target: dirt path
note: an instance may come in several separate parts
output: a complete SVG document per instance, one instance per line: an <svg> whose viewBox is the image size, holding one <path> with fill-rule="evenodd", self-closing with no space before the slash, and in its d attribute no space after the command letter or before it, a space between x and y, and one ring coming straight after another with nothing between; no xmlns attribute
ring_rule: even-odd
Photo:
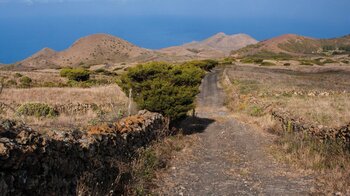
<svg viewBox="0 0 350 196"><path fill-rule="evenodd" d="M195 120L196 128L201 127L204 129L195 135L199 138L199 144L190 149L192 153L188 153L187 151L181 152L177 155L180 159L175 158L171 163L172 167L163 175L158 183L159 187L155 192L161 195L273 195L307 195L310 189L312 181L309 177L297 175L287 168L274 162L272 157L266 152L266 147L271 143L271 138L253 129L241 124L231 117L224 105L224 95L217 83L220 70L216 70L207 75L202 84L197 111L199 119ZM192 121L183 123L195 123Z"/></svg>

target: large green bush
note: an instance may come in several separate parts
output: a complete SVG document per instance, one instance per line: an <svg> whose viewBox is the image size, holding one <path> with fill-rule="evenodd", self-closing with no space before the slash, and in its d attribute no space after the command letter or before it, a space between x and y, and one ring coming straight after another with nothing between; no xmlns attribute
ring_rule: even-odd
<svg viewBox="0 0 350 196"><path fill-rule="evenodd" d="M62 77L66 77L70 80L79 81L77 82L85 81L89 80L90 76L90 72L87 70L80 68L63 68L62 70L61 68L60 75Z"/></svg>
<svg viewBox="0 0 350 196"><path fill-rule="evenodd" d="M130 69L127 73L122 76L119 84L126 93L128 93L131 87L133 91L133 98L141 109L146 109L150 111L162 113L162 114L175 120L185 116L187 112L195 107L194 104L195 97L199 92L199 86L203 77L204 77L205 73L202 69L192 64L174 65L158 62L154 62L152 63L142 64Z"/></svg>
<svg viewBox="0 0 350 196"><path fill-rule="evenodd" d="M46 104L42 103L26 103L22 105L16 110L16 113L19 115L29 116L42 117L54 117L58 115L58 112L54 110L55 109Z"/></svg>

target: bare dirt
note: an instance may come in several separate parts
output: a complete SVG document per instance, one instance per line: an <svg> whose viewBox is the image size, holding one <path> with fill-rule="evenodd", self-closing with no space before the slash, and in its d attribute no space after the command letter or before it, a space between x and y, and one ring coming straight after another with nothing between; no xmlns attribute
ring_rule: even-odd
<svg viewBox="0 0 350 196"><path fill-rule="evenodd" d="M185 121L182 126L185 128L185 133L194 135L199 138L198 145L195 145L178 153L171 162L170 168L160 175L157 183L158 187L154 192L160 195L307 195L312 188L313 184L312 177L306 174L302 174L276 162L267 151L273 140L272 136L242 124L235 120L230 114L224 105L224 92L219 88L218 81L220 70L216 70L207 75L204 80L201 87L201 92L198 98L197 117Z"/></svg>

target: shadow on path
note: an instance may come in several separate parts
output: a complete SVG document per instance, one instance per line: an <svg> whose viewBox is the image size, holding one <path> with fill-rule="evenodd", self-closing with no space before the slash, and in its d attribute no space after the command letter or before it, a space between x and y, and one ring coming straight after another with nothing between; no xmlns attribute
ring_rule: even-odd
<svg viewBox="0 0 350 196"><path fill-rule="evenodd" d="M215 122L215 120L213 119L204 118L196 117L188 117L185 119L175 127L181 129L185 135L189 135L199 133L203 133L209 125Z"/></svg>

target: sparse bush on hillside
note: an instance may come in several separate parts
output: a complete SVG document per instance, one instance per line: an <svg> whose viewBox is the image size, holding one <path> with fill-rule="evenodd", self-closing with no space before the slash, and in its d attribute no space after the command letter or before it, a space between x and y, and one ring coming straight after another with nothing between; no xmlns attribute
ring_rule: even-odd
<svg viewBox="0 0 350 196"><path fill-rule="evenodd" d="M261 109L261 107L257 105L252 105L254 106L249 107L249 111L248 111L250 115L255 117L259 117L264 115L264 111L262 107Z"/></svg>
<svg viewBox="0 0 350 196"><path fill-rule="evenodd" d="M102 68L98 68L100 69L96 69L94 72L97 74L102 74L108 76L113 76L118 75L116 73L106 70Z"/></svg>
<svg viewBox="0 0 350 196"><path fill-rule="evenodd" d="M345 52L350 52L350 45L346 45L348 46L341 46L340 45L339 50L347 51Z"/></svg>
<svg viewBox="0 0 350 196"><path fill-rule="evenodd" d="M246 56L246 58L253 59L266 59L283 60L290 60L294 57L286 53L281 52L279 53L272 52L265 50L263 50L258 53L253 55Z"/></svg>
<svg viewBox="0 0 350 196"><path fill-rule="evenodd" d="M58 112L48 105L43 103L28 103L21 105L16 111L16 113L19 115L29 116L42 117L54 117L58 115Z"/></svg>
<svg viewBox="0 0 350 196"><path fill-rule="evenodd" d="M19 73L15 73L14 76L15 78L19 78L23 76L23 75Z"/></svg>
<svg viewBox="0 0 350 196"><path fill-rule="evenodd" d="M24 76L19 79L20 83L20 86L24 88L26 88L30 87L32 83L32 79L26 76Z"/></svg>
<svg viewBox="0 0 350 196"><path fill-rule="evenodd" d="M250 64L259 64L263 63L263 59L257 58L245 58L240 61L241 63Z"/></svg>
<svg viewBox="0 0 350 196"><path fill-rule="evenodd" d="M199 92L199 86L205 74L203 70L191 63L180 65L173 65L166 63L154 62L139 65L133 68L130 68L128 72L123 75L119 84L128 95L130 87L133 91L133 98L141 109L146 109L150 111L162 113L162 114L175 120L185 116L187 112L195 107L194 104L195 97Z"/></svg>
<svg viewBox="0 0 350 196"><path fill-rule="evenodd" d="M228 57L226 58L225 58L222 60L220 62L221 65L228 65L234 63L236 60L233 58Z"/></svg>
<svg viewBox="0 0 350 196"><path fill-rule="evenodd" d="M335 63L337 62L331 59L327 59L321 63L323 63L324 64Z"/></svg>
<svg viewBox="0 0 350 196"><path fill-rule="evenodd" d="M331 51L336 50L336 47L335 46L327 45L328 46L324 46L322 47L323 51Z"/></svg>
<svg viewBox="0 0 350 196"><path fill-rule="evenodd" d="M70 80L79 81L77 82L85 81L89 80L90 76L90 72L87 70L79 68L63 68L62 70L61 68L60 75L61 77L65 77L69 79Z"/></svg>
<svg viewBox="0 0 350 196"><path fill-rule="evenodd" d="M93 86L100 85L104 85L114 83L114 81L110 81L105 79L99 79L97 80L93 79L95 80L91 80L83 81L79 82L74 80L69 80L66 85L66 86L71 87L85 88L89 88Z"/></svg>

